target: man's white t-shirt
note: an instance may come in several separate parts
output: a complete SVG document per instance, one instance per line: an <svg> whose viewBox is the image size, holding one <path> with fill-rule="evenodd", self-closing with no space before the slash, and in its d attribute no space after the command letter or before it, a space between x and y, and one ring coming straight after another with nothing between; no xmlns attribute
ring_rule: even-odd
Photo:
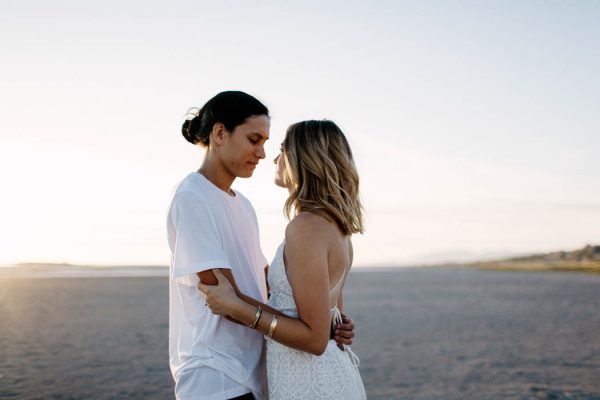
<svg viewBox="0 0 600 400"><path fill-rule="evenodd" d="M264 338L259 332L229 321L223 317L214 315L206 305L197 286L199 279L195 273L216 268L230 268L241 292L266 303L267 294L264 270L267 262L261 250L257 220L253 207L245 197L235 190L235 197L223 191L201 174L192 172L176 188L168 215L167 227L168 241L171 253L170 272L170 299L169 342L170 368L175 381L175 392L177 399L223 400L252 392L257 399L262 398L262 387L260 379L260 360Z"/></svg>

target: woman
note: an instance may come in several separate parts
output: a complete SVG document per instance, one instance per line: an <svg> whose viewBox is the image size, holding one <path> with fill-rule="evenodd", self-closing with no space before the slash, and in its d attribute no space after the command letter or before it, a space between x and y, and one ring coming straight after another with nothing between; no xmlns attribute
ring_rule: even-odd
<svg viewBox="0 0 600 400"><path fill-rule="evenodd" d="M330 326L340 321L340 311L343 307L343 288L352 260L351 234L363 231L363 226L357 174L349 146L341 130L332 121L305 121L290 126L275 162L277 166L275 183L290 192L284 207L287 215L295 214L286 229L284 242L279 247L270 268L268 280L272 295L266 305L251 304L217 271L218 286L199 284L209 307L216 315L225 315L261 332L267 336L267 371L269 396L270 400L287 399L362 399L366 397L358 369L358 360L348 346L337 347L334 341L329 339Z"/></svg>

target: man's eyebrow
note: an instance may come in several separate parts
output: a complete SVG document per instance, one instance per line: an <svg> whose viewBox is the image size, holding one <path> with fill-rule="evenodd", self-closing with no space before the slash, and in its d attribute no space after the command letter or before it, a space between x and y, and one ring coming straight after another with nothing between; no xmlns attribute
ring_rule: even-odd
<svg viewBox="0 0 600 400"><path fill-rule="evenodd" d="M251 132L248 134L255 135L256 135L260 137L261 138L265 138L265 136L259 132ZM265 140L265 141L270 139L269 138L268 135Z"/></svg>

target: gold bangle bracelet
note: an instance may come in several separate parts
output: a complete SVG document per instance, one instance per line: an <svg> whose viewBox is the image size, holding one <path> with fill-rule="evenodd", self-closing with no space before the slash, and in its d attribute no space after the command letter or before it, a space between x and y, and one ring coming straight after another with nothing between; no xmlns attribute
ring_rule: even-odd
<svg viewBox="0 0 600 400"><path fill-rule="evenodd" d="M254 322L250 325L248 326L252 329L255 329L262 315L263 310L262 309L259 305L257 308L257 309Z"/></svg>
<svg viewBox="0 0 600 400"><path fill-rule="evenodd" d="M271 339L273 335L278 321L278 316L276 315L274 315L269 328L267 336Z"/></svg>

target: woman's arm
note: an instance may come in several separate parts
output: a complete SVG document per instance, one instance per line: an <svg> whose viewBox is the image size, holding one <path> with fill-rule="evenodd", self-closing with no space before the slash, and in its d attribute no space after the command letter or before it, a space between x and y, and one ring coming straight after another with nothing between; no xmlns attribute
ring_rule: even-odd
<svg viewBox="0 0 600 400"><path fill-rule="evenodd" d="M302 218L296 217L286 231L286 244L285 253L288 276L293 289L294 297L299 314L299 319L279 316L277 327L273 335L273 339L287 346L317 355L322 354L326 348L330 332L329 285L327 258L328 244L317 216L309 215ZM253 305L246 296L237 296L234 289L220 270L213 270L220 285L214 286L199 284L213 313L221 315L228 315L248 326L254 322L258 304L264 310L256 329L266 335L276 311L252 299Z"/></svg>
<svg viewBox="0 0 600 400"><path fill-rule="evenodd" d="M218 285L219 281L214 271L220 271L221 275L228 281L235 293L235 295L245 302L256 307L260 306L265 311L267 311L275 315L283 315L282 313L241 292L230 269L222 268L224 269L213 269L204 271L197 273L201 284L208 285ZM243 325L247 325L242 322L228 315L224 315L228 320Z"/></svg>
<svg viewBox="0 0 600 400"><path fill-rule="evenodd" d="M354 332L355 327L353 321L343 313L343 289L338 300L338 307L342 313L342 324L337 324L330 334L330 339L334 339L337 343L339 348L343 349L343 344L350 346L353 342ZM230 269L219 269L223 275L232 286L234 293L230 296L236 296L245 302L256 307L260 306L264 310L274 315L283 316L281 312L241 292L238 287ZM197 274L199 275L201 284L210 285L217 285L219 282L211 269ZM247 324L237 320L228 315L223 316L231 322L246 326Z"/></svg>

